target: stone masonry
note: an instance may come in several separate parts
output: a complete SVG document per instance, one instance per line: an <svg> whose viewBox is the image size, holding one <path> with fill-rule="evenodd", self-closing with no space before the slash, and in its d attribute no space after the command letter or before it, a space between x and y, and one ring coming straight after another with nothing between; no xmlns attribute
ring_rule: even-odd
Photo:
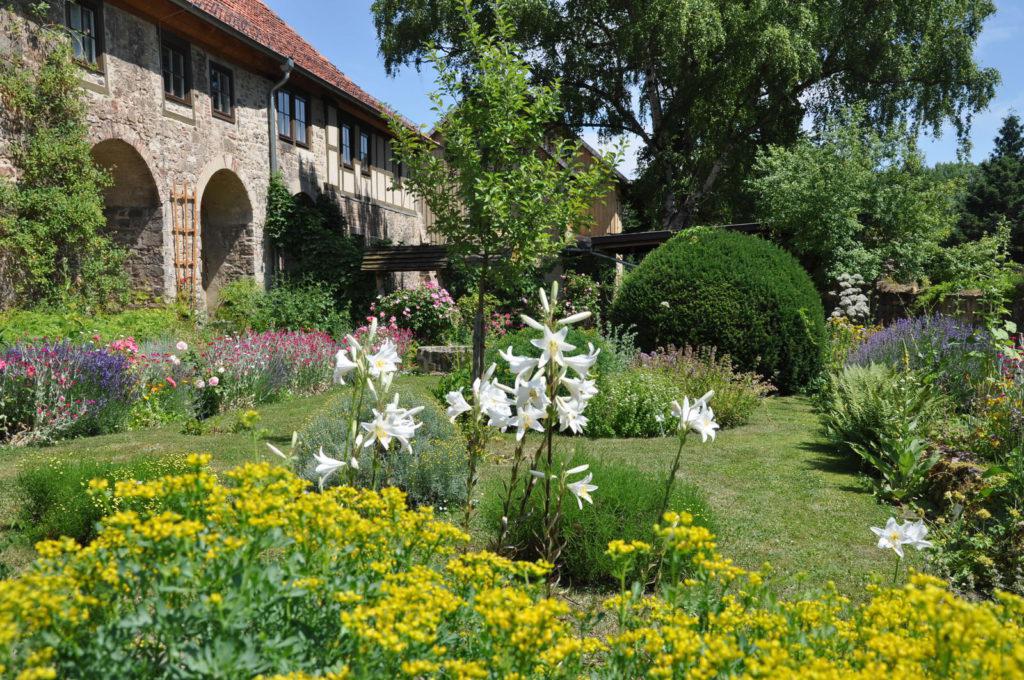
<svg viewBox="0 0 1024 680"><path fill-rule="evenodd" d="M188 187L196 192L195 214L200 217L199 252L200 281L199 303L213 305L217 290L227 281L248 275L265 285L272 269L263 235L269 174L268 97L273 81L192 43L190 47L192 85L188 104L165 98L161 68L161 27L137 14L109 1L102 3L103 59L99 69L82 69L82 82L87 98L89 133L96 162L110 171L115 184L105 194L106 214L113 238L129 250L128 267L137 289L171 300L177 292L172 203L175 188ZM309 91L310 124L308 149L276 139L280 169L292 191L314 197L324 191L335 197L351 231L398 244L419 244L427 241L423 215L416 202L393 188L385 164L369 173L340 173L328 164L331 160L325 97ZM233 71L235 120L211 116L209 77L211 59ZM24 23L24 11L4 9L0 11L0 49L26 49L27 44L17 25ZM2 148L5 141L0 130L0 176L13 174ZM385 134L377 130L373 142L387 155ZM54 11L53 22L63 22L63 10Z"/></svg>

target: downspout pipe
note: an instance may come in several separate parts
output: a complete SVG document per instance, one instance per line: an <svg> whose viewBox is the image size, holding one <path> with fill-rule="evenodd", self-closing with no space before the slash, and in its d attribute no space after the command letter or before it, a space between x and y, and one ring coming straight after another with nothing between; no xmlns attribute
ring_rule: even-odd
<svg viewBox="0 0 1024 680"><path fill-rule="evenodd" d="M272 175L278 170L277 147L277 118L276 95L279 89L287 83L294 68L294 60L289 57L280 67L283 73L283 78L271 88L268 101L268 122L270 174Z"/></svg>

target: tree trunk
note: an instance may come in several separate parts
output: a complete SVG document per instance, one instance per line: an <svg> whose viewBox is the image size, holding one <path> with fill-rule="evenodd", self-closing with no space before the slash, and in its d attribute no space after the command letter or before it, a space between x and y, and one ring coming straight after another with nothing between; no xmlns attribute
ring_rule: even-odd
<svg viewBox="0 0 1024 680"><path fill-rule="evenodd" d="M478 279L478 292L476 310L474 321L472 355L472 378L477 380L483 373L486 326L484 317L485 305L485 297L487 290L487 279L489 270L487 257L485 255L481 268L480 275Z"/></svg>

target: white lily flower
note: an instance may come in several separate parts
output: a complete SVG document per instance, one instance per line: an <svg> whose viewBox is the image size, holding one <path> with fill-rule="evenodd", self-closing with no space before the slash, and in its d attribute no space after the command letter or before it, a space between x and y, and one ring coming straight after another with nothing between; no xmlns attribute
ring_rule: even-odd
<svg viewBox="0 0 1024 680"><path fill-rule="evenodd" d="M678 401L673 400L670 405L672 416L676 418L678 422L678 427L680 431L691 428L698 418L701 410L698 404L691 406L688 397L684 397L683 403L681 406Z"/></svg>
<svg viewBox="0 0 1024 680"><path fill-rule="evenodd" d="M519 356L514 355L511 344L505 352L499 351L499 356L509 364L510 372L516 376L517 381L521 379L527 373L537 367L539 359L533 357Z"/></svg>
<svg viewBox="0 0 1024 680"><path fill-rule="evenodd" d="M466 400L462 393L461 387L460 390L448 392L445 398L449 405L446 412L450 421L454 423L457 417L466 412L472 410L472 406Z"/></svg>
<svg viewBox="0 0 1024 680"><path fill-rule="evenodd" d="M566 326L581 322L591 317L592 313L589 311L583 311L569 316L558 321L556 325L561 326Z"/></svg>
<svg viewBox="0 0 1024 680"><path fill-rule="evenodd" d="M599 392L596 386L596 381L582 378L574 378L562 377L561 384L565 386L570 393L572 399L578 402L585 403Z"/></svg>
<svg viewBox="0 0 1024 680"><path fill-rule="evenodd" d="M601 349L596 349L592 343L588 343L588 353L563 358L563 365L576 371L581 378L586 378L591 368L595 365Z"/></svg>
<svg viewBox="0 0 1024 680"><path fill-rule="evenodd" d="M921 518L914 522L908 522L904 524L905 543L919 550L933 547L933 542L924 539L928 532L928 529Z"/></svg>
<svg viewBox="0 0 1024 680"><path fill-rule="evenodd" d="M336 354L336 363L333 375L333 381L337 384L344 384L344 377L349 373L358 368L358 364L348 357L348 353L344 350L339 349Z"/></svg>
<svg viewBox="0 0 1024 680"><path fill-rule="evenodd" d="M362 427L367 434L366 439L363 444L363 448L368 448L378 443L385 449L389 448L392 439L396 433L397 427L388 413L373 409L374 420L361 423Z"/></svg>
<svg viewBox="0 0 1024 680"><path fill-rule="evenodd" d="M551 311L550 305L545 291L542 287L539 290L539 297L541 302L542 308L545 313L550 315Z"/></svg>
<svg viewBox="0 0 1024 680"><path fill-rule="evenodd" d="M544 472L536 470L531 470L530 473L532 477L539 479L544 479L546 478L546 474Z"/></svg>
<svg viewBox="0 0 1024 680"><path fill-rule="evenodd" d="M510 419L509 423L517 428L516 437L517 441L521 441L527 430L534 430L540 432L545 431L541 420L546 416L545 412L527 406L526 408L520 409L515 417Z"/></svg>
<svg viewBox="0 0 1024 680"><path fill-rule="evenodd" d="M890 517L887 521L885 528L871 527L871 531L879 537L878 544L878 548L883 549L893 549L900 559L904 557L903 545L907 542L907 536L904 527L898 524L894 517Z"/></svg>
<svg viewBox="0 0 1024 680"><path fill-rule="evenodd" d="M588 473L586 477L574 483L567 484L567 488L576 498L580 511L583 507L583 501L585 500L593 505L593 501L590 492L597 490L600 487L590 484L593 477L592 473Z"/></svg>
<svg viewBox="0 0 1024 680"><path fill-rule="evenodd" d="M577 466L566 471L565 474L567 476L578 474L585 472L589 469L589 464L582 464L584 465Z"/></svg>
<svg viewBox="0 0 1024 680"><path fill-rule="evenodd" d="M519 381L515 389L516 404L518 409L529 407L539 410L545 410L551 402L547 395L547 382L544 376L540 375L528 381Z"/></svg>
<svg viewBox="0 0 1024 680"><path fill-rule="evenodd" d="M560 429L563 431L568 430L576 434L581 434L588 422L588 418L582 414L586 404L573 399L568 399L564 397L556 397L556 405L558 413Z"/></svg>
<svg viewBox="0 0 1024 680"><path fill-rule="evenodd" d="M542 331L546 328L545 326L536 320L529 316L525 314L521 314L520 317L524 324L529 327L535 330Z"/></svg>
<svg viewBox="0 0 1024 680"><path fill-rule="evenodd" d="M356 357L358 353L362 351L362 347L358 341L353 335L348 334L345 339L347 344L350 348L353 357Z"/></svg>
<svg viewBox="0 0 1024 680"><path fill-rule="evenodd" d="M543 351L538 361L538 367L546 366L549 361L560 366L564 365L564 352L574 350L575 346L570 344L565 341L568 331L568 327L564 327L555 332L546 326L542 326L543 338L531 340L531 344Z"/></svg>
<svg viewBox="0 0 1024 680"><path fill-rule="evenodd" d="M285 455L282 451L272 444L266 441L266 445L270 450L270 451L284 460L288 460L288 456Z"/></svg>
<svg viewBox="0 0 1024 680"><path fill-rule="evenodd" d="M395 373L401 360L397 352L397 347L393 341L389 339L384 341L380 348L376 353L367 356L370 374L375 377L379 377Z"/></svg>
<svg viewBox="0 0 1024 680"><path fill-rule="evenodd" d="M357 457L353 455L350 459L349 464L349 466L353 469L358 470L359 468L359 461Z"/></svg>
<svg viewBox="0 0 1024 680"><path fill-rule="evenodd" d="M337 460L325 454L321 446L318 452L314 455L314 459L317 464L315 469L315 473L321 475L319 481L319 486L322 490L325 481L338 470L346 466L345 462Z"/></svg>
<svg viewBox="0 0 1024 680"><path fill-rule="evenodd" d="M716 430L721 427L714 420L714 415L712 409L706 405L699 410L696 420L691 425L692 429L702 437L702 442L706 442L709 437L714 440L716 436Z"/></svg>

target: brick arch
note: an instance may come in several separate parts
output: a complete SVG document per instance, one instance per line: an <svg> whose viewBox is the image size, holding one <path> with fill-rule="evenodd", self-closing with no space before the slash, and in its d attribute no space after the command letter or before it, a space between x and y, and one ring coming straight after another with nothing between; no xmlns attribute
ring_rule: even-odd
<svg viewBox="0 0 1024 680"><path fill-rule="evenodd" d="M116 137L102 140L92 146L91 155L94 163L108 172L112 183L103 189L104 212L108 235L127 251L126 266L134 288L159 297L164 291L164 203L160 195L159 185L152 171L152 166L139 151L137 144Z"/></svg>
<svg viewBox="0 0 1024 680"><path fill-rule="evenodd" d="M159 166L151 154L148 146L143 138L131 127L117 123L110 123L91 130L88 136L90 145L94 148L104 142L119 141L131 146L144 162L153 178L161 204L170 201L170 189Z"/></svg>

